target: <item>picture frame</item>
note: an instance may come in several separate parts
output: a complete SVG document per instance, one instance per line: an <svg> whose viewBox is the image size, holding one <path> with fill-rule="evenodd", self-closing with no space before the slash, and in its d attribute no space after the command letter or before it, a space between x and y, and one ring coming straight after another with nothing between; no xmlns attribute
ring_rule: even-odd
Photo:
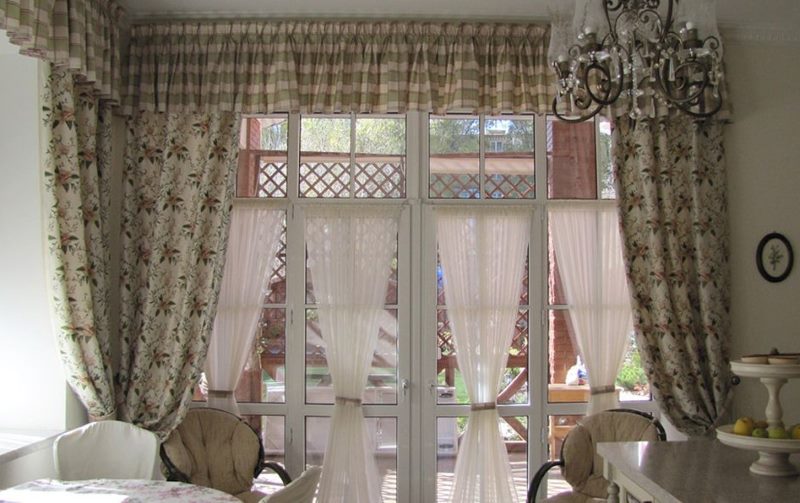
<svg viewBox="0 0 800 503"><path fill-rule="evenodd" d="M789 275L792 269L794 260L792 247L789 241L783 234L777 232L773 232L764 236L759 243L756 252L756 264L759 272L767 281L775 283L785 280Z"/></svg>

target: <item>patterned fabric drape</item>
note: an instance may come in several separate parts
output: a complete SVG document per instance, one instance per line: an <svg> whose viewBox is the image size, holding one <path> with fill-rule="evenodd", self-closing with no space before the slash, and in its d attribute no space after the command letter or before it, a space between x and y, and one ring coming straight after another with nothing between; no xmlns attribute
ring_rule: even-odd
<svg viewBox="0 0 800 503"><path fill-rule="evenodd" d="M451 111L497 113L503 111L544 113L549 107L552 75L546 59L549 32L546 25L396 22L225 22L192 22L133 26L130 43L126 111L236 111L246 113L295 112L364 112L379 113L418 110L440 113Z"/></svg>
<svg viewBox="0 0 800 503"><path fill-rule="evenodd" d="M166 114L141 112L128 119L128 139L123 177L121 296L121 358L118 388L119 413L122 418L156 432L163 437L182 420L205 361L221 283L234 187L240 117L233 113L207 114Z"/></svg>
<svg viewBox="0 0 800 503"><path fill-rule="evenodd" d="M642 357L655 398L671 422L685 434L704 435L713 428L727 407L731 395L729 361L730 292L727 211L722 126L719 122L695 123L683 116L664 121L617 121L613 135L613 158L616 171L625 256L631 294L635 328Z"/></svg>
<svg viewBox="0 0 800 503"><path fill-rule="evenodd" d="M23 54L42 58L56 65L70 69L81 79L92 83L96 93L104 98L119 102L120 96L121 71L119 25L125 12L113 0L0 0L0 28L6 29L9 40L20 47Z"/></svg>
<svg viewBox="0 0 800 503"><path fill-rule="evenodd" d="M53 69L45 89L45 120L49 134L44 179L47 214L48 270L56 337L67 380L85 406L91 419L114 418L115 405L110 348L109 307L109 176L111 169L111 114L109 102L98 99L91 85L75 83L72 72Z"/></svg>

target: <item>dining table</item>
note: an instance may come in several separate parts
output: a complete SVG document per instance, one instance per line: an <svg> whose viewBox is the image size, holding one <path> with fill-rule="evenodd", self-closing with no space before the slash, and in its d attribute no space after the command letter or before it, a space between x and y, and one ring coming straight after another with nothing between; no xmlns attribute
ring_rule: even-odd
<svg viewBox="0 0 800 503"><path fill-rule="evenodd" d="M120 479L97 479L68 481L53 479L37 479L0 491L0 502L28 502L47 503L51 502L68 503L140 503L157 501L163 503L235 503L240 501L234 496L212 488L185 483L160 480Z"/></svg>

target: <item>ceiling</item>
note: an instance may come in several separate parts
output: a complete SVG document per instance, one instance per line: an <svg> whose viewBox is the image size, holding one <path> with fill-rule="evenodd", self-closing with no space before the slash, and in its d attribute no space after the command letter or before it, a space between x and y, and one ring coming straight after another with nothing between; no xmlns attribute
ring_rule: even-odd
<svg viewBox="0 0 800 503"><path fill-rule="evenodd" d="M425 19L542 20L547 18L547 0L307 0L117 0L127 9L130 19L139 20L153 18L197 18L216 17L277 18L351 18ZM721 25L792 31L800 29L800 0L718 0L718 17Z"/></svg>

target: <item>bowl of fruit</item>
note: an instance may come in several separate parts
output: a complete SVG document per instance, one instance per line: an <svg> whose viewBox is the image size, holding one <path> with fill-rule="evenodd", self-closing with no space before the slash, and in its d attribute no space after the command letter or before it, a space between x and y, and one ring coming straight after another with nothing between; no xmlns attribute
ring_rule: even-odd
<svg viewBox="0 0 800 503"><path fill-rule="evenodd" d="M740 449L755 451L759 452L759 459L751 465L750 470L756 474L772 476L790 476L798 474L797 468L788 460L790 454L800 452L800 423L788 428L779 423L771 425L765 420L755 420L749 417L741 417L733 424L717 427L717 438L721 443Z"/></svg>

